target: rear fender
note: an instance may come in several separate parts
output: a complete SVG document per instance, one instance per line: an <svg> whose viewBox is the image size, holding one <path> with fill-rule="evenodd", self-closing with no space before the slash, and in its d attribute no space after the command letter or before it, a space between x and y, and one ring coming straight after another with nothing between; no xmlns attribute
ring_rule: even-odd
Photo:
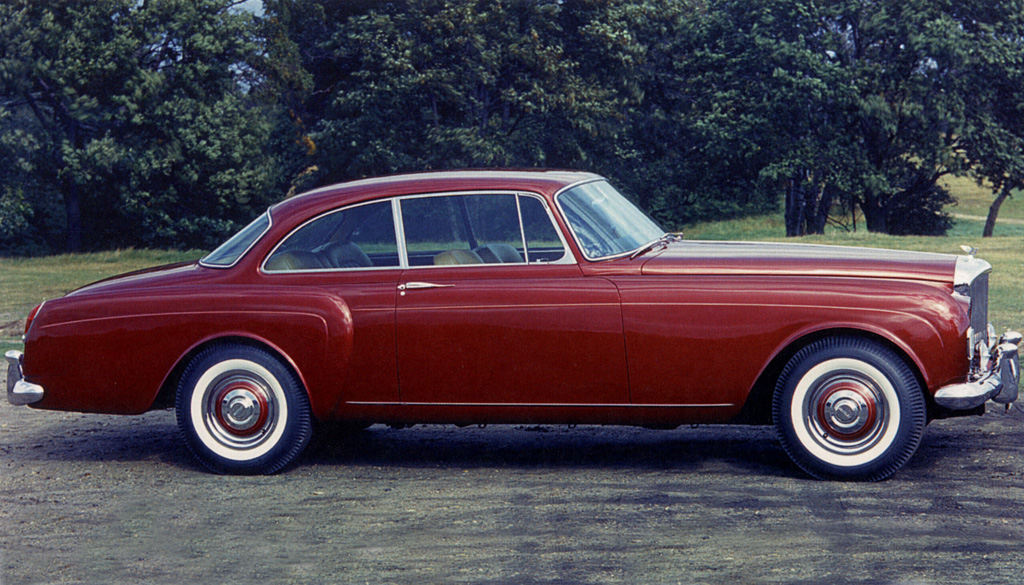
<svg viewBox="0 0 1024 585"><path fill-rule="evenodd" d="M272 349L297 373L306 388L315 415L322 416L338 401L352 349L352 316L344 300L323 291L297 287L262 287L258 293L243 287L209 287L206 291L146 291L113 299L105 295L65 297L48 303L26 341L25 375L48 389L46 398L34 406L38 408L131 414L144 412L152 407L161 388L172 382L175 372L202 346L233 339L251 340ZM174 297L176 303L169 307L166 299Z"/></svg>

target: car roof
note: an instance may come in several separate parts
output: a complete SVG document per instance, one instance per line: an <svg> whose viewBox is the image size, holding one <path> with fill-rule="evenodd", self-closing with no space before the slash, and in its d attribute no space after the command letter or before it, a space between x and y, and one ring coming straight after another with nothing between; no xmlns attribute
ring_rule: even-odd
<svg viewBox="0 0 1024 585"><path fill-rule="evenodd" d="M602 178L598 175L587 172L563 170L534 170L492 169L487 170L433 171L363 179L322 187L292 197L273 206L272 213L275 218L287 221L287 218L306 217L340 206L380 198L406 195L465 191L518 190L538 193L549 196L570 185Z"/></svg>

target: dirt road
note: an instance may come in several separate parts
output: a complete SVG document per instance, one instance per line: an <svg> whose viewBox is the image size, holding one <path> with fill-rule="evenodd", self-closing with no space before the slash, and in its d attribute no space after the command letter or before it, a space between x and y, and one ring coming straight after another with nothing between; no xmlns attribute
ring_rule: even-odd
<svg viewBox="0 0 1024 585"><path fill-rule="evenodd" d="M294 469L274 477L221 477L200 471L178 440L171 411L133 418L40 412L0 403L0 584L91 583L187 584L266 583L513 583L536 584L615 583L856 583L935 584L1021 583L1024 572L1024 412L994 410L983 418L933 422L915 459L893 479L879 484L824 483L807 479L790 464L769 429L718 427L664 431L608 427L417 427L400 431L377 426L359 434L328 433L317 441Z"/></svg>

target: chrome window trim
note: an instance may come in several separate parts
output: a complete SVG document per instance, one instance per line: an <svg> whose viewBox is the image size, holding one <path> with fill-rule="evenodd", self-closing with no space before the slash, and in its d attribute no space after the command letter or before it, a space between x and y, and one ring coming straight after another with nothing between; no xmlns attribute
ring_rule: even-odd
<svg viewBox="0 0 1024 585"><path fill-rule="evenodd" d="M395 230L396 241L398 245L399 261L399 266L403 271L409 268L407 252L407 248L404 235L404 224L401 213L400 205L398 196L391 198L393 222Z"/></svg>
<svg viewBox="0 0 1024 585"><path fill-rule="evenodd" d="M245 250L241 252L233 262L229 264L210 264L205 262L206 258L213 254L220 246L219 246L198 261L199 265L207 268L216 269L230 269L239 263L252 249L258 243L262 240L274 225L271 209L268 209L256 219L265 215L268 220L267 226L250 244Z"/></svg>
<svg viewBox="0 0 1024 585"><path fill-rule="evenodd" d="M523 253L525 262L528 266L530 262L529 257L529 250L526 241L525 234L525 230L521 206L520 203L520 199L523 195L518 193L515 197L516 209L519 222L519 228L520 236L523 247ZM564 256L564 245L563 247L563 258Z"/></svg>
<svg viewBox="0 0 1024 585"><path fill-rule="evenodd" d="M398 207L399 223L401 223L401 232L399 236L400 245L403 254L400 258L406 269L411 270L457 268L482 268L505 267L511 268L527 266L564 265L575 265L577 262L570 249L563 233L552 214L552 210L543 196L537 193L515 190L475 190L471 191L461 191L415 194L406 195L395 197ZM563 256L554 262L514 263L472 264L446 265L425 265L411 266L408 261L408 249L404 229L404 222L401 218L401 202L406 200L438 197L469 196L474 195L511 195L516 197L517 212L519 208L518 196L526 196L539 200L546 213L554 231L558 236L563 252ZM522 216L519 212L520 230L523 231Z"/></svg>
<svg viewBox="0 0 1024 585"><path fill-rule="evenodd" d="M272 250L265 256L260 264L259 273L268 276L297 274L320 273L330 273L362 271L403 270L403 260L396 224L395 228L396 244L399 254L399 266L382 266L339 268L327 268L292 270L266 270L266 264L283 244L297 232L309 224L330 215L363 206L382 203L386 201L391 203L393 219L395 205L394 198L384 198L365 201L346 206L331 209L309 219L294 228L274 246Z"/></svg>
<svg viewBox="0 0 1024 585"><path fill-rule="evenodd" d="M564 234L554 216L553 211L544 197L536 193L522 191L517 193L521 197L530 197L539 201L546 213L549 221L553 230L558 237L563 250L563 256L559 259L552 262L536 262L532 265L576 265L577 261L572 253ZM523 232L524 244L524 250L526 250L525 237L525 228L522 221L522 215L520 211L520 227ZM519 205L519 200L517 196L517 208Z"/></svg>

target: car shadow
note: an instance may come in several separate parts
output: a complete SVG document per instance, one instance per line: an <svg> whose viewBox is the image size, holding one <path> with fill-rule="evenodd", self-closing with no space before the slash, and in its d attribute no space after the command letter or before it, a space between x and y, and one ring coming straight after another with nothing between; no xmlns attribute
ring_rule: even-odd
<svg viewBox="0 0 1024 585"><path fill-rule="evenodd" d="M729 473L737 469L765 476L806 477L785 455L771 428L715 425L664 430L612 426L502 425L460 428L450 425L421 425L399 430L378 424L359 432L337 425L322 425L293 469L356 465L411 468L573 468L700 471L704 473ZM189 470L202 470L180 439L172 411L158 411L135 417L56 413L26 413L28 426L10 420L0 447L0 455L11 461L140 462L150 460ZM1024 440L1015 432L1009 442L992 437L975 441L966 435L983 433L972 424L944 421L926 430L920 449L905 469L926 476L945 467L951 459L977 459L989 450L1019 450ZM1019 427L1020 413L1011 413L987 419L998 425L985 434Z"/></svg>
<svg viewBox="0 0 1024 585"><path fill-rule="evenodd" d="M739 467L764 475L801 476L779 446L770 428L714 426L660 430L613 426L499 425L460 428L452 425L419 425L405 429L393 429L380 424L358 432L339 425L321 425L293 470L305 467L360 465L417 468L594 468L708 470L715 467ZM7 432L0 453L7 459L28 461L101 462L141 462L149 460L192 470L202 469L180 439L173 412L159 411L131 417L106 415L26 412L32 423Z"/></svg>
<svg viewBox="0 0 1024 585"><path fill-rule="evenodd" d="M502 425L460 428L448 425L420 425L407 429L392 429L379 424L362 431L328 427L320 430L298 465L365 465L428 468L607 468L645 470L727 470L731 467L742 467L758 474L791 476L800 474L778 444L770 428L713 426L664 430L608 426Z"/></svg>

